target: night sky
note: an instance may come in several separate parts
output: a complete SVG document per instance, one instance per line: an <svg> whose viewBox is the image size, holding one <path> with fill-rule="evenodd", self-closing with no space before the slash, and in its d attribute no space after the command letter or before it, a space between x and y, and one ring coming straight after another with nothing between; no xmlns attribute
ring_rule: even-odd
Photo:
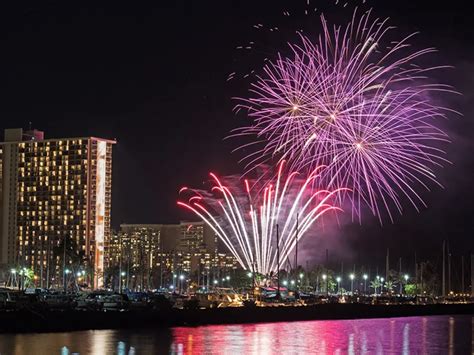
<svg viewBox="0 0 474 355"><path fill-rule="evenodd" d="M172 223L190 217L176 207L177 190L183 185L200 186L210 170L222 175L239 173L243 169L238 164L239 155L230 152L239 142L223 139L231 129L245 123L245 117L232 112L234 96L245 95L248 85L246 80L225 81L230 72L245 73L250 63L258 70L262 57L259 53L243 54L234 48L248 41L259 40L259 34L251 28L258 22L297 30L300 21L309 21L302 15L284 19L281 12L286 9L301 14L307 1L202 0L175 2L155 1L153 6L140 6L134 2L112 2L100 7L96 1L89 7L86 2L52 1L30 5L20 2L1 6L1 81L1 127L33 127L45 131L47 137L94 136L118 139L114 151L113 200L112 220L115 228L121 223ZM450 64L456 68L438 74L442 80L455 86L464 95L447 97L445 104L463 113L464 117L454 116L441 123L454 142L448 149L448 157L454 163L439 173L444 190L434 187L432 192L424 195L429 207L418 213L407 205L403 216L396 216L395 223L381 225L367 215L362 224L346 222L337 228L309 238L305 243L305 257L317 261L329 247L332 259L360 262L366 256L382 265L385 248L390 247L392 255L412 258L415 251L421 257L439 258L442 239L449 239L454 257L473 251L473 190L474 154L472 113L474 105L474 18L467 2L404 1L370 1L379 17L389 16L403 34L421 31L415 42L420 47L435 46L440 51L433 59L436 64ZM351 14L352 7L345 9L332 3L325 7L336 16ZM288 31L274 42L292 39L292 31ZM313 16L313 28L318 29L318 16ZM313 2L317 8L328 2Z"/></svg>

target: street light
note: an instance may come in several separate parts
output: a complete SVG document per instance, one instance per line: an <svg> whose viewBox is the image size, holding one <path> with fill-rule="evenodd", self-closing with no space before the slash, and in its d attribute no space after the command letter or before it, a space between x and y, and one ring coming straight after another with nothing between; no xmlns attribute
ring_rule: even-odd
<svg viewBox="0 0 474 355"><path fill-rule="evenodd" d="M230 276L226 276L226 280L229 281L230 280Z"/></svg>
<svg viewBox="0 0 474 355"><path fill-rule="evenodd" d="M180 291L178 292L182 293L183 291L183 282L185 279L185 275L181 274L180 276L179 274L179 289Z"/></svg>
<svg viewBox="0 0 474 355"><path fill-rule="evenodd" d="M64 285L64 293L68 292L67 291L67 277L66 277L70 272L71 274L71 270L67 269L65 269L64 272L63 283L64 283L63 287Z"/></svg>
<svg viewBox="0 0 474 355"><path fill-rule="evenodd" d="M405 285L409 284L408 283L409 275L407 274L404 275ZM404 293L403 292L403 289L401 285L400 286L400 294Z"/></svg>
<svg viewBox="0 0 474 355"><path fill-rule="evenodd" d="M324 274L323 273L322 278L325 282L326 286L325 284L326 292L326 296L328 296L328 279L326 274Z"/></svg>
<svg viewBox="0 0 474 355"><path fill-rule="evenodd" d="M16 270L15 269L11 269L11 272L12 274L16 274Z"/></svg>
<svg viewBox="0 0 474 355"><path fill-rule="evenodd" d="M338 286L338 290L340 290L342 296L342 290L340 286L341 279L342 278L338 276L336 279Z"/></svg>
<svg viewBox="0 0 474 355"><path fill-rule="evenodd" d="M247 276L250 278L254 277L252 276L254 275L250 272L246 274L248 275Z"/></svg>
<svg viewBox="0 0 474 355"><path fill-rule="evenodd" d="M352 272L349 277L350 277L351 283L351 297L353 294L353 283L355 276Z"/></svg>
<svg viewBox="0 0 474 355"><path fill-rule="evenodd" d="M284 286L287 286L288 285L288 281L286 280L285 280L282 282Z"/></svg>
<svg viewBox="0 0 474 355"><path fill-rule="evenodd" d="M381 295L383 293L384 283L384 278L382 277L380 278L381 284Z"/></svg>
<svg viewBox="0 0 474 355"><path fill-rule="evenodd" d="M366 295L366 284L368 277L368 275L366 274L363 275L364 283L364 292Z"/></svg>
<svg viewBox="0 0 474 355"><path fill-rule="evenodd" d="M300 272L299 277L301 280L304 276L304 274L302 273L301 274Z"/></svg>
<svg viewBox="0 0 474 355"><path fill-rule="evenodd" d="M218 284L218 280L214 279L216 280L213 280L213 284L216 285Z"/></svg>

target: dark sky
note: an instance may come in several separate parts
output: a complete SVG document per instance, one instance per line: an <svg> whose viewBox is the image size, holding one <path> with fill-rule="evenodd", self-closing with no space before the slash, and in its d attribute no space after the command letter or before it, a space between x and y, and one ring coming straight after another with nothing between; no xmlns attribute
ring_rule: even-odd
<svg viewBox="0 0 474 355"><path fill-rule="evenodd" d="M302 16L283 19L282 10L290 8L301 13L306 1L234 0L181 1L155 1L153 6L137 5L141 2L111 2L102 6L97 2L49 1L1 5L0 107L1 127L27 127L30 120L35 128L45 130L47 137L86 136L90 135L118 139L114 154L113 199L113 226L123 223L168 223L187 217L176 206L177 191L182 185L198 186L212 169L222 174L239 173L238 156L230 153L238 142L222 140L230 130L242 124L244 118L233 114L233 96L244 95L249 83L243 80L226 83L227 75L234 71L243 72L253 57L258 68L260 56L244 56L234 49L246 41L259 39L252 29L252 24L261 23L297 29ZM381 225L367 217L362 225L347 223L323 241L315 237L307 243L309 255L319 257L326 248L339 250L333 255L356 259L368 255L381 260L384 248L390 247L395 255L411 255L416 250L422 255L434 255L438 250L442 239L449 239L456 256L473 249L473 167L474 157L472 112L474 103L474 18L467 2L403 1L371 1L377 15L390 17L404 34L422 31L415 41L425 47L434 46L440 50L435 63L455 65L455 69L445 73L442 79L455 86L464 96L450 98L447 104L463 113L463 118L453 117L443 124L453 139L448 158L455 164L441 171L441 181L446 187L425 195L429 208L418 214L407 206L404 216L397 216L394 224ZM340 13L342 6L329 5L330 12ZM328 2L313 2L319 7Z"/></svg>

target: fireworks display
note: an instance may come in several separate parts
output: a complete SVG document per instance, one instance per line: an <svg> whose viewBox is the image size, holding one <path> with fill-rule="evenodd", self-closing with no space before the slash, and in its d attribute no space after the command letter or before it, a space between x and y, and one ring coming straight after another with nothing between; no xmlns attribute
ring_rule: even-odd
<svg viewBox="0 0 474 355"><path fill-rule="evenodd" d="M256 149L246 156L247 171L267 162L286 160L293 171L313 171L317 166L327 165L317 183L326 188L348 187L352 193L342 194L350 199L352 215L360 219L362 206L367 205L379 219L385 210L392 221L393 209L402 213L402 200L408 200L416 207L424 202L417 191L420 187L428 189L430 182L438 183L433 169L447 162L438 142L448 142L446 134L434 124L436 119L444 117L449 110L436 104L431 97L434 92L453 92L449 86L432 83L428 76L429 71L443 67L420 67L416 62L436 51L431 48L415 51L411 50L408 42L411 36L395 41L387 39L393 31L386 20L372 19L370 10L360 15L355 11L351 21L344 27L330 25L325 17L321 15L322 33L315 39L299 32L299 41L289 45L290 55L278 55L277 60L267 62L261 73L252 84L250 97L241 99L238 108L245 108L254 123L238 130L234 135L255 137L254 142L243 147Z"/></svg>
<svg viewBox="0 0 474 355"><path fill-rule="evenodd" d="M263 188L251 188L254 184L245 179L245 191L229 187L214 174L210 174L214 185L210 192L193 190L182 188L179 195L188 197L186 202L179 201L178 204L190 210L207 223L235 257L244 269L266 275L278 268L278 254L280 265L287 261L296 244L308 231L315 221L329 211L341 209L332 205L333 198L344 189L326 190L313 190L314 181L319 178L323 168L316 168L305 179L301 179L296 172L285 174L284 162L280 162L275 180L267 182ZM276 228L279 228L278 239L279 247L277 251L277 235ZM253 195L252 190L258 193Z"/></svg>

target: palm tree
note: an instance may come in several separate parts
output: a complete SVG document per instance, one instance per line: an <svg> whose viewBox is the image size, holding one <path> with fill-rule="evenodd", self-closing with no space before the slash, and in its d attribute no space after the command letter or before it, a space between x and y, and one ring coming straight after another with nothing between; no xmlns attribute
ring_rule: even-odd
<svg viewBox="0 0 474 355"><path fill-rule="evenodd" d="M385 286L387 290L387 292L391 294L392 293L395 286L395 282L391 280L390 280L386 282L385 281Z"/></svg>
<svg viewBox="0 0 474 355"><path fill-rule="evenodd" d="M376 279L370 282L370 288L373 288L376 295L377 294L379 293L377 291L382 285L381 281L378 279Z"/></svg>

